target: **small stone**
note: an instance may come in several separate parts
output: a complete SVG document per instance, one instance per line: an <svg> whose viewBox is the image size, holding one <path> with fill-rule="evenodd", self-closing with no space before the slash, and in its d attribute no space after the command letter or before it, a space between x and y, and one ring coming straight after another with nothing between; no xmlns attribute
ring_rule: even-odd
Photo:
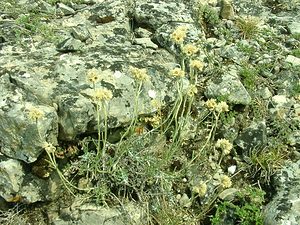
<svg viewBox="0 0 300 225"><path fill-rule="evenodd" d="M230 201L232 201L236 195L236 194L238 191L238 189L234 188L230 188L226 189L220 193L218 197L223 200Z"/></svg>
<svg viewBox="0 0 300 225"><path fill-rule="evenodd" d="M224 19L232 19L234 16L234 10L232 5L229 1L225 0L223 0L222 3L220 14L221 18Z"/></svg>
<svg viewBox="0 0 300 225"><path fill-rule="evenodd" d="M71 7L70 7L62 3L58 3L57 5L58 7L57 11L59 15L60 14L67 16L67 15L71 15L75 14L74 8L73 10Z"/></svg>
<svg viewBox="0 0 300 225"><path fill-rule="evenodd" d="M263 88L258 90L259 95L264 99L265 99L265 100L270 98L271 96L272 98L272 94L269 89L270 88L265 87Z"/></svg>
<svg viewBox="0 0 300 225"><path fill-rule="evenodd" d="M213 98L216 99L221 97L225 97L229 103L238 104L248 105L251 101L251 97L237 76L233 74L235 72L232 70L230 70L220 78L218 79L212 78L212 79L208 81L207 86L205 92L205 96L209 99Z"/></svg>
<svg viewBox="0 0 300 225"><path fill-rule="evenodd" d="M300 64L300 58L290 55L289 54L285 60L285 62L290 63L294 66L299 66Z"/></svg>
<svg viewBox="0 0 300 225"><path fill-rule="evenodd" d="M90 37L91 39L91 35L88 29L82 24L81 24L77 26L72 28L71 34L74 38L84 42L85 41L89 39Z"/></svg>
<svg viewBox="0 0 300 225"><path fill-rule="evenodd" d="M82 42L76 39L72 38L67 38L67 39L57 45L57 51L65 53L72 52L80 51L81 50L83 45L82 46Z"/></svg>
<svg viewBox="0 0 300 225"><path fill-rule="evenodd" d="M153 33L148 30L140 27L136 29L134 30L136 31L134 31L137 38L150 38L150 37L152 34Z"/></svg>
<svg viewBox="0 0 300 225"><path fill-rule="evenodd" d="M291 34L300 34L300 22L292 22L292 23L288 25L288 27L290 31Z"/></svg>
<svg viewBox="0 0 300 225"><path fill-rule="evenodd" d="M233 175L235 173L237 166L235 165L231 165L233 166L228 167L228 169L227 169L229 174Z"/></svg>
<svg viewBox="0 0 300 225"><path fill-rule="evenodd" d="M158 46L154 43L152 42L150 38L136 38L135 40L134 38L134 43L138 45L140 45L146 48L158 49Z"/></svg>
<svg viewBox="0 0 300 225"><path fill-rule="evenodd" d="M183 207L188 208L192 205L192 201L190 199L187 195L187 194L184 193L181 197L179 201L179 204Z"/></svg>

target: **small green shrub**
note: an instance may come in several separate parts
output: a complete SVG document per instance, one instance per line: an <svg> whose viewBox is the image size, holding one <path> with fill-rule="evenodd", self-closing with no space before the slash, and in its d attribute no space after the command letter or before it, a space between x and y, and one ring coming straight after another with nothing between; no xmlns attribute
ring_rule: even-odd
<svg viewBox="0 0 300 225"><path fill-rule="evenodd" d="M262 225L263 221L261 211L264 200L265 193L260 189L252 187L249 187L240 191L239 191L237 195L235 200L231 202L227 201L221 202L217 207L216 212L210 222L214 225L225 224L230 222L230 224L236 224L236 223L244 225Z"/></svg>
<svg viewBox="0 0 300 225"><path fill-rule="evenodd" d="M253 90L255 88L256 84L256 82L258 74L257 70L255 68L248 66L250 65L247 65L243 66L239 73L240 76L242 80L243 85L249 90Z"/></svg>
<svg viewBox="0 0 300 225"><path fill-rule="evenodd" d="M240 17L236 22L236 24L240 31L244 39L250 39L254 37L259 31L259 26L258 28L259 23L259 19L255 17L251 16L243 16L245 17Z"/></svg>
<svg viewBox="0 0 300 225"><path fill-rule="evenodd" d="M69 3L78 4L85 3L85 1L83 0L47 0L44 2L50 3L48 4L54 5L58 3L71 4Z"/></svg>

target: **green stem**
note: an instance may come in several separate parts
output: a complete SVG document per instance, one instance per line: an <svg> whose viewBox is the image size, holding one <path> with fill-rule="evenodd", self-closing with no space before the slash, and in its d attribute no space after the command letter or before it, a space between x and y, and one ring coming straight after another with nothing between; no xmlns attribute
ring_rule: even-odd
<svg viewBox="0 0 300 225"><path fill-rule="evenodd" d="M182 103L182 90L183 82L184 81L180 80L181 82L176 81L176 83L178 95L175 101L174 106L171 112L166 120L167 123L168 121L168 124L164 130L165 130L166 133L167 131L173 122L175 122L175 129L178 125L178 115L180 108L180 107Z"/></svg>
<svg viewBox="0 0 300 225"><path fill-rule="evenodd" d="M141 81L138 87L135 97L134 112L133 119L132 119L130 124L128 128L124 134L122 136L119 142L119 147L122 141L130 132L132 128L133 127L135 126L138 116L138 102L141 91L142 85L142 81Z"/></svg>
<svg viewBox="0 0 300 225"><path fill-rule="evenodd" d="M97 151L97 157L99 157L101 145L101 126L100 122L101 118L100 112L101 114L100 109L102 107L99 107L99 103L97 101L96 105L97 119L97 128L98 132L97 147L96 145Z"/></svg>
<svg viewBox="0 0 300 225"><path fill-rule="evenodd" d="M115 155L119 157L117 158L112 166L113 169L118 163L122 156L125 154L126 150L125 150L120 153L119 154L120 147L122 143L124 138L131 132L132 127L134 127L137 121L138 115L138 110L139 96L140 96L143 83L144 82L140 81L139 85L135 94L134 114L130 124L126 131L125 132L121 137L118 144Z"/></svg>
<svg viewBox="0 0 300 225"><path fill-rule="evenodd" d="M102 105L104 118L104 132L102 132L102 140L103 144L102 153L102 157L103 171L105 168L105 156L106 150L107 134L107 125L108 127L107 118L107 106L103 101Z"/></svg>
<svg viewBox="0 0 300 225"><path fill-rule="evenodd" d="M197 155L194 157L193 158L189 163L189 165L190 165L201 155L203 150L206 148L210 140L212 139L213 135L218 123L218 118L220 114L219 113L217 114L216 115L214 111L213 113L215 117L215 123L211 129L209 133L208 137L205 143L199 151Z"/></svg>

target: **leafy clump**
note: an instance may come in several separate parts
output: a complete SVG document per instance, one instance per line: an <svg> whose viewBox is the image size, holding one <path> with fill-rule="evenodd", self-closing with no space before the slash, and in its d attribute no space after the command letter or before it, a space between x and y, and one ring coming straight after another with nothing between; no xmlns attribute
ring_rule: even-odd
<svg viewBox="0 0 300 225"><path fill-rule="evenodd" d="M237 20L236 24L242 35L244 39L250 39L254 37L259 31L259 26L260 22L259 18L251 16L243 16L245 17L241 17Z"/></svg>
<svg viewBox="0 0 300 225"><path fill-rule="evenodd" d="M213 30L214 28L220 24L220 19L218 13L215 9L215 8L208 5L204 5L200 4L197 11L197 20L199 24L205 31L209 32Z"/></svg>
<svg viewBox="0 0 300 225"><path fill-rule="evenodd" d="M249 65L246 65L242 67L239 73L240 76L242 80L243 85L249 90L253 90L255 88L256 84L256 82L258 74L257 70Z"/></svg>
<svg viewBox="0 0 300 225"><path fill-rule="evenodd" d="M238 192L238 193L234 201L225 201L220 203L216 208L216 212L211 221L213 225L224 224L237 224L235 223L246 225L250 225L254 224L258 225L262 225L263 221L261 211L263 205L265 192L260 189L253 187L248 187Z"/></svg>
<svg viewBox="0 0 300 225"><path fill-rule="evenodd" d="M85 0L46 0L47 3L54 5L58 3L71 4L76 4L85 3Z"/></svg>

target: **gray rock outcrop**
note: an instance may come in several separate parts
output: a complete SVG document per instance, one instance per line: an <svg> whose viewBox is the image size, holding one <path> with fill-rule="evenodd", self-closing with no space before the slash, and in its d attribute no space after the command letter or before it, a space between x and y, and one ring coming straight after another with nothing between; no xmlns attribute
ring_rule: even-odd
<svg viewBox="0 0 300 225"><path fill-rule="evenodd" d="M289 163L275 175L273 184L276 189L276 195L272 199L270 203L268 203L264 210L264 225L277 225L288 224L295 225L299 224L300 220L300 213L299 209L300 205L300 196L299 192L300 184L300 161L292 163L292 162Z"/></svg>

